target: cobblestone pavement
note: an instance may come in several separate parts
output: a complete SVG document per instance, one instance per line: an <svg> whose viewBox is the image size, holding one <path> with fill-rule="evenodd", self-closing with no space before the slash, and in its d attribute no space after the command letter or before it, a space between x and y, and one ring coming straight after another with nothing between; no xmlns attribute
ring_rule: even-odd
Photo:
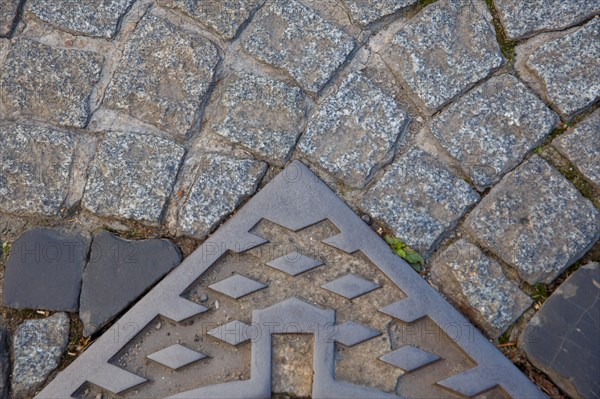
<svg viewBox="0 0 600 399"><path fill-rule="evenodd" d="M550 396L586 397L598 387L539 357L540 348L521 337L544 317L539 307L579 267L600 259L600 16L600 0L374 0L244 0L212 1L170 0L0 0L0 257L3 300L0 318L0 396L30 397L105 332L111 322L201 244L215 230L295 159L304 163L426 279ZM55 269L55 261L33 265L13 254L35 242L43 249L66 242L82 250L84 257L69 257L66 268ZM129 253L119 253L113 261L102 256L116 248L135 248L157 265L154 270L125 270ZM400 388L401 371L375 383L378 390L419 397ZM286 381L275 393L308 396L304 380ZM27 368L33 347L44 354ZM298 353L313 343L299 340L293 346ZM237 378L243 378L248 369L230 371ZM235 356L224 353L225 363L235 364ZM377 375L379 365L364 372Z"/></svg>

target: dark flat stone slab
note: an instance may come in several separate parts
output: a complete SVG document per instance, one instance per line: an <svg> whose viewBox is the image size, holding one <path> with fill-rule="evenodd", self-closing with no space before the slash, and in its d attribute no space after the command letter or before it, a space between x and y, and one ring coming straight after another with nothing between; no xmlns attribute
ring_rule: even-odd
<svg viewBox="0 0 600 399"><path fill-rule="evenodd" d="M546 397L476 329L403 260L392 252L387 244L302 163L293 162L241 208L180 265L151 290L39 394L39 398L66 397L81 393L80 387L88 381L90 399L111 391L117 398L266 398L274 393L319 398L351 398L440 397L449 398L507 396L532 399ZM302 253L324 264L299 274L282 273L271 266L273 261L293 252ZM258 290L253 287L244 295L227 296L213 289L243 288L249 282L237 275L268 285ZM140 277L135 275L119 288L129 291ZM299 368L294 367L295 355L309 360ZM120 291L114 291L103 300L109 304ZM290 374L295 379L281 390L282 381L291 381ZM111 278L110 286L117 286L120 279ZM338 287L325 286L334 281Z"/></svg>
<svg viewBox="0 0 600 399"><path fill-rule="evenodd" d="M64 232L60 230L36 228L26 232L13 243L5 272L3 291L3 302L5 306L22 309L41 309L55 311L77 311L79 304L79 297L82 275L87 257L89 241L78 234Z"/></svg>
<svg viewBox="0 0 600 399"><path fill-rule="evenodd" d="M546 301L540 310L531 320L521 336L519 344L533 364L548 375L560 388L573 398L600 398L600 347L597 342L600 335L600 263L593 263L579 269L564 282Z"/></svg>
<svg viewBox="0 0 600 399"><path fill-rule="evenodd" d="M137 241L124 240L106 231L102 231L94 237L90 254L90 259L84 274L82 287L80 316L84 324L84 335L89 336L105 325L165 275L181 262L181 255L177 247L168 240L156 239Z"/></svg>

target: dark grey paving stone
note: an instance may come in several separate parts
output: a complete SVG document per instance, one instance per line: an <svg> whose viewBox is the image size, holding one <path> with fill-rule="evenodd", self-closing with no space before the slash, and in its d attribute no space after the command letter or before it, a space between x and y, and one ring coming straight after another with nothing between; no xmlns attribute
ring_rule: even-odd
<svg viewBox="0 0 600 399"><path fill-rule="evenodd" d="M181 368L189 365L207 357L207 355L193 350L179 344L175 344L167 348L151 354L147 356L147 358L159 363L173 370L177 370Z"/></svg>
<svg viewBox="0 0 600 399"><path fill-rule="evenodd" d="M211 289L233 298L237 299L267 287L268 286L262 283L238 274L236 274L222 281L220 281L209 286Z"/></svg>
<svg viewBox="0 0 600 399"><path fill-rule="evenodd" d="M596 110L589 116L578 124L575 128L570 130L553 141L552 144L557 150L567 157L588 180L598 189L600 189L600 167L599 163L600 157L600 110Z"/></svg>
<svg viewBox="0 0 600 399"><path fill-rule="evenodd" d="M168 240L160 239L153 239L134 241L122 239L106 231L102 231L94 236L91 247L90 259L85 270L81 292L81 298L80 317L84 325L84 335L89 336L108 323L181 262L181 254L176 246Z"/></svg>
<svg viewBox="0 0 600 399"><path fill-rule="evenodd" d="M410 89L432 113L487 76L505 62L499 47L489 13L482 2L475 2L468 0L440 0L424 8L401 29L394 36L391 44L384 54L391 67L406 83Z"/></svg>
<svg viewBox="0 0 600 399"><path fill-rule="evenodd" d="M347 299L353 299L366 294L380 287L380 285L371 281L362 278L353 274L347 274L347 275L323 285L322 288L342 296Z"/></svg>
<svg viewBox="0 0 600 399"><path fill-rule="evenodd" d="M561 30L573 25L575 25L600 12L600 1L596 0L531 0L527 1L513 0L493 0L506 33L508 39L518 39L531 36L543 31Z"/></svg>
<svg viewBox="0 0 600 399"><path fill-rule="evenodd" d="M594 104L600 96L600 74L596 73L600 65L600 18L595 18L577 30L562 37L545 43L532 53L526 62L526 66L539 76L546 90L549 99L562 115L568 118Z"/></svg>
<svg viewBox="0 0 600 399"><path fill-rule="evenodd" d="M499 262L487 256L476 246L464 239L460 239L438 254L432 259L430 274L432 283L475 323L493 338L497 338L527 310L533 301L522 291L519 286L505 275Z"/></svg>
<svg viewBox="0 0 600 399"><path fill-rule="evenodd" d="M370 188L363 198L361 204L362 209L374 218L384 222L391 228L396 236L425 256L431 254L437 244L456 224L461 217L479 200L480 196L464 181L448 170L436 157L419 149L411 149L408 153L398 158L379 181Z"/></svg>
<svg viewBox="0 0 600 399"><path fill-rule="evenodd" d="M438 356L410 345L406 345L401 348L389 353L379 359L407 372L413 371L424 366L440 359Z"/></svg>
<svg viewBox="0 0 600 399"><path fill-rule="evenodd" d="M106 133L97 150L90 168L83 198L82 205L92 212L104 216L126 218L156 224L160 222L166 202L172 191L185 151L183 147L172 141L146 134L122 133Z"/></svg>
<svg viewBox="0 0 600 399"><path fill-rule="evenodd" d="M390 15L400 10L417 3L417 0L381 0L372 2L361 0L344 0L351 13L352 19L361 25L365 26L380 19L385 16Z"/></svg>
<svg viewBox="0 0 600 399"><path fill-rule="evenodd" d="M354 47L354 40L343 31L325 20L312 9L295 0L273 0L259 11L243 36L242 45L245 50L262 61L287 71L303 88L312 92L317 92L329 81L332 75L346 59Z"/></svg>
<svg viewBox="0 0 600 399"><path fill-rule="evenodd" d="M114 328L98 339L39 394L40 398L70 396L87 381L97 390L107 390L119 396L194 398L266 398L284 381L282 366L301 379L287 385L314 397L385 398L410 397L473 397L480 394L536 399L545 397L528 378L524 375L402 259L394 254L386 243L305 166L296 160L275 177L193 253L115 323L115 327L134 324L139 332L114 339ZM198 352L209 354L210 358L173 371L148 361L147 356L177 343ZM407 373L378 358L406 345L414 346L442 359L422 366L423 372ZM294 277L275 270L266 264L291 250L315 254L325 265ZM236 273L269 283L269 287L238 299L229 298L213 292L209 286ZM352 300L328 292L320 286L349 274L356 274L381 286L368 294ZM300 370L289 368L294 348L309 362ZM398 308L410 309L415 317L406 325L397 320ZM398 302L392 315L379 310ZM286 344L286 340L302 341L308 345ZM336 341L336 333L348 346ZM200 294L208 294L203 302Z"/></svg>
<svg viewBox="0 0 600 399"><path fill-rule="evenodd" d="M71 174L76 146L76 140L72 133L63 130L16 123L6 122L0 124L0 195L0 210L11 213L37 213L51 216L59 214L66 200L69 191Z"/></svg>
<svg viewBox="0 0 600 399"><path fill-rule="evenodd" d="M563 390L572 398L600 398L600 347L597 341L600 334L600 263L593 263L582 267L571 275L545 302L539 312L535 314L520 337L519 345L526 353L529 360L537 367L545 373Z"/></svg>
<svg viewBox="0 0 600 399"><path fill-rule="evenodd" d="M0 37L6 37L10 34L13 27L13 24L17 15L18 5L19 7L20 0L0 0Z"/></svg>
<svg viewBox="0 0 600 399"><path fill-rule="evenodd" d="M269 266L286 273L292 276L296 276L309 270L311 270L323 264L322 262L311 258L297 252L292 252L274 260L266 264Z"/></svg>
<svg viewBox="0 0 600 399"><path fill-rule="evenodd" d="M296 143L304 125L304 115L306 107L302 90L285 82L249 73L238 73L224 79L216 92L209 119L215 132L232 142L243 146L251 151L259 157L279 166L284 165Z"/></svg>
<svg viewBox="0 0 600 399"><path fill-rule="evenodd" d="M550 283L563 271L587 252L600 236L600 212L565 178L545 161L537 156L533 156L507 175L495 186L466 219L464 226L474 239L519 271L521 278L531 284L540 282Z"/></svg>
<svg viewBox="0 0 600 399"><path fill-rule="evenodd" d="M12 398L17 399L31 398L35 392L58 366L67 346L69 340L70 322L69 317L64 313L58 313L50 317L44 319L28 320L22 323L17 329L13 338L13 351L14 355L11 385Z"/></svg>
<svg viewBox="0 0 600 399"><path fill-rule="evenodd" d="M0 324L0 398L4 399L8 398L9 386L9 382L8 378L10 373L10 354L8 346L8 341L7 332L3 325Z"/></svg>
<svg viewBox="0 0 600 399"><path fill-rule="evenodd" d="M56 124L63 126L84 127L87 123L89 116L89 97L95 84L99 81L103 60L101 55L86 51L59 49L27 39L18 39L12 46L0 70L0 102L3 108L3 118L24 117Z"/></svg>
<svg viewBox="0 0 600 399"><path fill-rule="evenodd" d="M368 183L373 174L392 159L395 154L396 145L405 132L409 122L409 116L396 102L393 98L385 93L369 79L360 73L352 73L342 83L338 91L324 100L310 118L307 129L299 143L299 148L309 159L325 169L352 187L361 188Z"/></svg>
<svg viewBox="0 0 600 399"><path fill-rule="evenodd" d="M470 177L478 189L482 191L498 182L505 173L517 166L527 152L539 145L558 123L559 119L541 100L522 83L510 74L492 78L468 93L435 116L430 129L442 145L460 164L465 173Z"/></svg>
<svg viewBox="0 0 600 399"><path fill-rule="evenodd" d="M79 304L79 297L83 272L87 258L89 244L89 240L77 234L65 232L60 230L36 228L25 232L12 245L4 275L3 292L3 305L20 309L41 309L55 311L77 311Z"/></svg>
<svg viewBox="0 0 600 399"><path fill-rule="evenodd" d="M165 7L176 9L181 11L214 30L225 39L229 40L234 38L241 26L247 21L251 14L265 0L238 0L216 1L180 0L159 0L159 4Z"/></svg>
<svg viewBox="0 0 600 399"><path fill-rule="evenodd" d="M32 0L27 3L28 10L33 13L36 17L56 27L79 34L81 34L110 39L115 35L120 19L132 4L136 0L80 0L76 2L65 0L44 1L42 0Z"/></svg>
<svg viewBox="0 0 600 399"><path fill-rule="evenodd" d="M214 44L203 37L186 33L168 22L153 15L147 15L139 23L126 45L120 62L106 92L104 106L120 111L169 133L184 137L194 122L197 113L212 83L214 72L219 59L218 51Z"/></svg>

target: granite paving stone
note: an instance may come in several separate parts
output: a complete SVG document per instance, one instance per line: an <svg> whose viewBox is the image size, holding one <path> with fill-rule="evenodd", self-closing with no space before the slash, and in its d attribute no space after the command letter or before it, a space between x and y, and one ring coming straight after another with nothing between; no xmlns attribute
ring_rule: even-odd
<svg viewBox="0 0 600 399"><path fill-rule="evenodd" d="M81 291L81 305L79 314L84 326L83 335L90 336L108 323L181 262L181 254L178 248L171 242L165 239L152 239L131 241L123 239L107 231L102 231L94 236L91 247L90 260L85 269Z"/></svg>
<svg viewBox="0 0 600 399"><path fill-rule="evenodd" d="M228 0L224 1L188 0L160 0L159 4L166 7L176 9L182 11L204 25L206 25L214 30L225 39L230 40L234 38L240 28L249 18L251 14L265 0Z"/></svg>
<svg viewBox="0 0 600 399"><path fill-rule="evenodd" d="M29 11L33 13L36 17L56 27L70 31L75 33L110 39L115 35L121 18L133 3L136 0L80 0L75 2L70 0L55 0L51 1L39 0L33 0L28 2L27 6Z"/></svg>
<svg viewBox="0 0 600 399"><path fill-rule="evenodd" d="M486 77L505 62L497 42L490 15L480 3L469 0L441 0L427 6L396 33L384 55L390 66L422 102L428 110L432 113L475 84Z"/></svg>
<svg viewBox="0 0 600 399"><path fill-rule="evenodd" d="M0 0L0 37L8 37L12 30L15 19L17 15L18 7L21 0Z"/></svg>
<svg viewBox="0 0 600 399"><path fill-rule="evenodd" d="M538 146L553 129L559 121L558 116L553 112L532 92L522 83L510 74L492 78L471 91L438 114L433 120L431 127L432 132L446 150L459 161L464 171L472 180L478 189L482 191L498 182L505 173L518 165L527 152Z"/></svg>
<svg viewBox="0 0 600 399"><path fill-rule="evenodd" d="M362 188L370 179L373 173L394 157L396 144L405 132L409 122L409 116L396 102L392 97L386 94L369 79L360 73L352 73L344 80L337 92L324 100L310 118L306 132L302 137L299 143L300 150L316 163L352 187Z"/></svg>
<svg viewBox="0 0 600 399"><path fill-rule="evenodd" d="M373 217L382 221L390 227L395 235L425 256L430 255L440 240L455 226L458 221L481 197L464 181L451 172L432 155L419 149L412 149L406 154L399 157L379 181L366 193L361 202L361 208Z"/></svg>
<svg viewBox="0 0 600 399"><path fill-rule="evenodd" d="M0 209L12 213L38 213L46 215L58 215L68 195L70 177L74 160L75 140L72 133L57 129L30 125L19 123L4 122L0 124L0 191Z"/></svg>
<svg viewBox="0 0 600 399"><path fill-rule="evenodd" d="M274 0L259 11L242 39L242 46L246 51L260 60L276 67L284 69L304 88L312 92L317 92L329 81L332 75L342 64L354 48L354 40L342 30L324 19L312 9L305 6L297 0Z"/></svg>
<svg viewBox="0 0 600 399"><path fill-rule="evenodd" d="M77 311L79 304L79 296L83 272L86 262L89 243L87 239L79 234L53 229L36 228L27 231L12 244L9 258L5 270L3 288L3 305L20 309L39 309L55 311Z"/></svg>
<svg viewBox="0 0 600 399"><path fill-rule="evenodd" d="M9 362L10 354L8 346L7 337L8 335L4 326L0 324L0 398L8 398L8 391L9 389L8 378L10 371L10 366Z"/></svg>
<svg viewBox="0 0 600 399"><path fill-rule="evenodd" d="M20 116L65 126L85 127L89 117L89 97L94 86L99 81L103 60L101 55L86 51L54 48L28 39L19 39L12 46L0 71L0 110L5 118L12 118Z"/></svg>
<svg viewBox="0 0 600 399"><path fill-rule="evenodd" d="M600 347L597 342L600 331L600 263L591 263L575 271L544 303L540 311L535 314L520 337L519 345L525 352L532 363L546 374L565 392L572 398L595 398L600 396L600 383L598 379L600 372Z"/></svg>
<svg viewBox="0 0 600 399"><path fill-rule="evenodd" d="M526 66L539 76L546 89L548 97L555 107L566 117L570 117L595 103L600 95L600 76L597 72L600 67L600 18L595 18L575 31L557 39L547 42L534 51L526 62Z"/></svg>
<svg viewBox="0 0 600 399"><path fill-rule="evenodd" d="M180 136L185 136L190 129L212 83L214 72L219 59L218 51L214 44L205 38L183 32L170 23L153 15L148 15L139 22L129 42L126 44L122 58L108 87L104 103L106 107L124 112L131 116L165 131Z"/></svg>
<svg viewBox="0 0 600 399"><path fill-rule="evenodd" d="M532 301L517 285L505 275L499 262L483 253L478 247L465 239L459 239L434 257L431 264L431 280L437 288L491 337L497 339L531 305Z"/></svg>
<svg viewBox="0 0 600 399"><path fill-rule="evenodd" d="M600 238L600 212L565 178L545 161L537 156L533 156L503 178L468 216L464 226L473 237L504 261L517 269L522 279L533 285L538 282L550 283L563 271L581 257Z"/></svg>
<svg viewBox="0 0 600 399"><path fill-rule="evenodd" d="M548 31L561 30L573 25L580 23L600 12L600 1L596 0L571 0L567 1L559 0L531 0L527 1L511 0L494 0L495 6L506 34L509 39L519 39L531 36L544 31Z"/></svg>
<svg viewBox="0 0 600 399"><path fill-rule="evenodd" d="M167 200L173 189L174 183L185 152L183 148L174 142L147 134L119 133L106 133L96 153L90 168L82 203L84 207L96 214L138 220L151 223L159 223Z"/></svg>
<svg viewBox="0 0 600 399"><path fill-rule="evenodd" d="M553 141L552 143L555 148L569 159L586 178L598 189L600 189L600 169L599 165L600 155L600 110L596 110L589 116L575 127Z"/></svg>
<svg viewBox="0 0 600 399"><path fill-rule="evenodd" d="M178 225L180 230L186 234L199 238L203 238L243 201L247 197L254 193L260 180L266 171L267 164L250 159L238 159L216 154L205 154L198 165L195 181L192 187L188 190L187 199L180 209L178 216Z"/></svg>
<svg viewBox="0 0 600 399"><path fill-rule="evenodd" d="M57 368L68 344L70 325L69 317L64 313L58 313L50 317L42 319L27 320L18 327L13 338L13 366L11 383L12 387L12 397L15 399L30 398L36 389L40 387L51 373Z"/></svg>
<svg viewBox="0 0 600 399"><path fill-rule="evenodd" d="M304 96L301 90L297 87L289 85L282 81L248 73L239 73L228 77L223 82L221 87L216 92L216 99L211 117L212 127L217 133L232 142L240 144L261 157L278 166L283 166L287 160L302 130L305 109Z"/></svg>
<svg viewBox="0 0 600 399"><path fill-rule="evenodd" d="M413 5L417 3L417 0L381 0L374 2L363 0L344 0L351 13L353 20L363 26L365 26L380 19L385 16L390 15L400 10Z"/></svg>

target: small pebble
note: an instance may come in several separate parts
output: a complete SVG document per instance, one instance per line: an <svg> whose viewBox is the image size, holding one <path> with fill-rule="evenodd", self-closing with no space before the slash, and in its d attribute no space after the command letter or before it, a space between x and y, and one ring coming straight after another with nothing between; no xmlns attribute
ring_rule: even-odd
<svg viewBox="0 0 600 399"><path fill-rule="evenodd" d="M215 303L215 309L216 309L218 310L220 306L220 304L218 300L216 300Z"/></svg>
<svg viewBox="0 0 600 399"><path fill-rule="evenodd" d="M207 301L208 300L208 296L206 294L202 294L200 297L200 301L203 302Z"/></svg>

